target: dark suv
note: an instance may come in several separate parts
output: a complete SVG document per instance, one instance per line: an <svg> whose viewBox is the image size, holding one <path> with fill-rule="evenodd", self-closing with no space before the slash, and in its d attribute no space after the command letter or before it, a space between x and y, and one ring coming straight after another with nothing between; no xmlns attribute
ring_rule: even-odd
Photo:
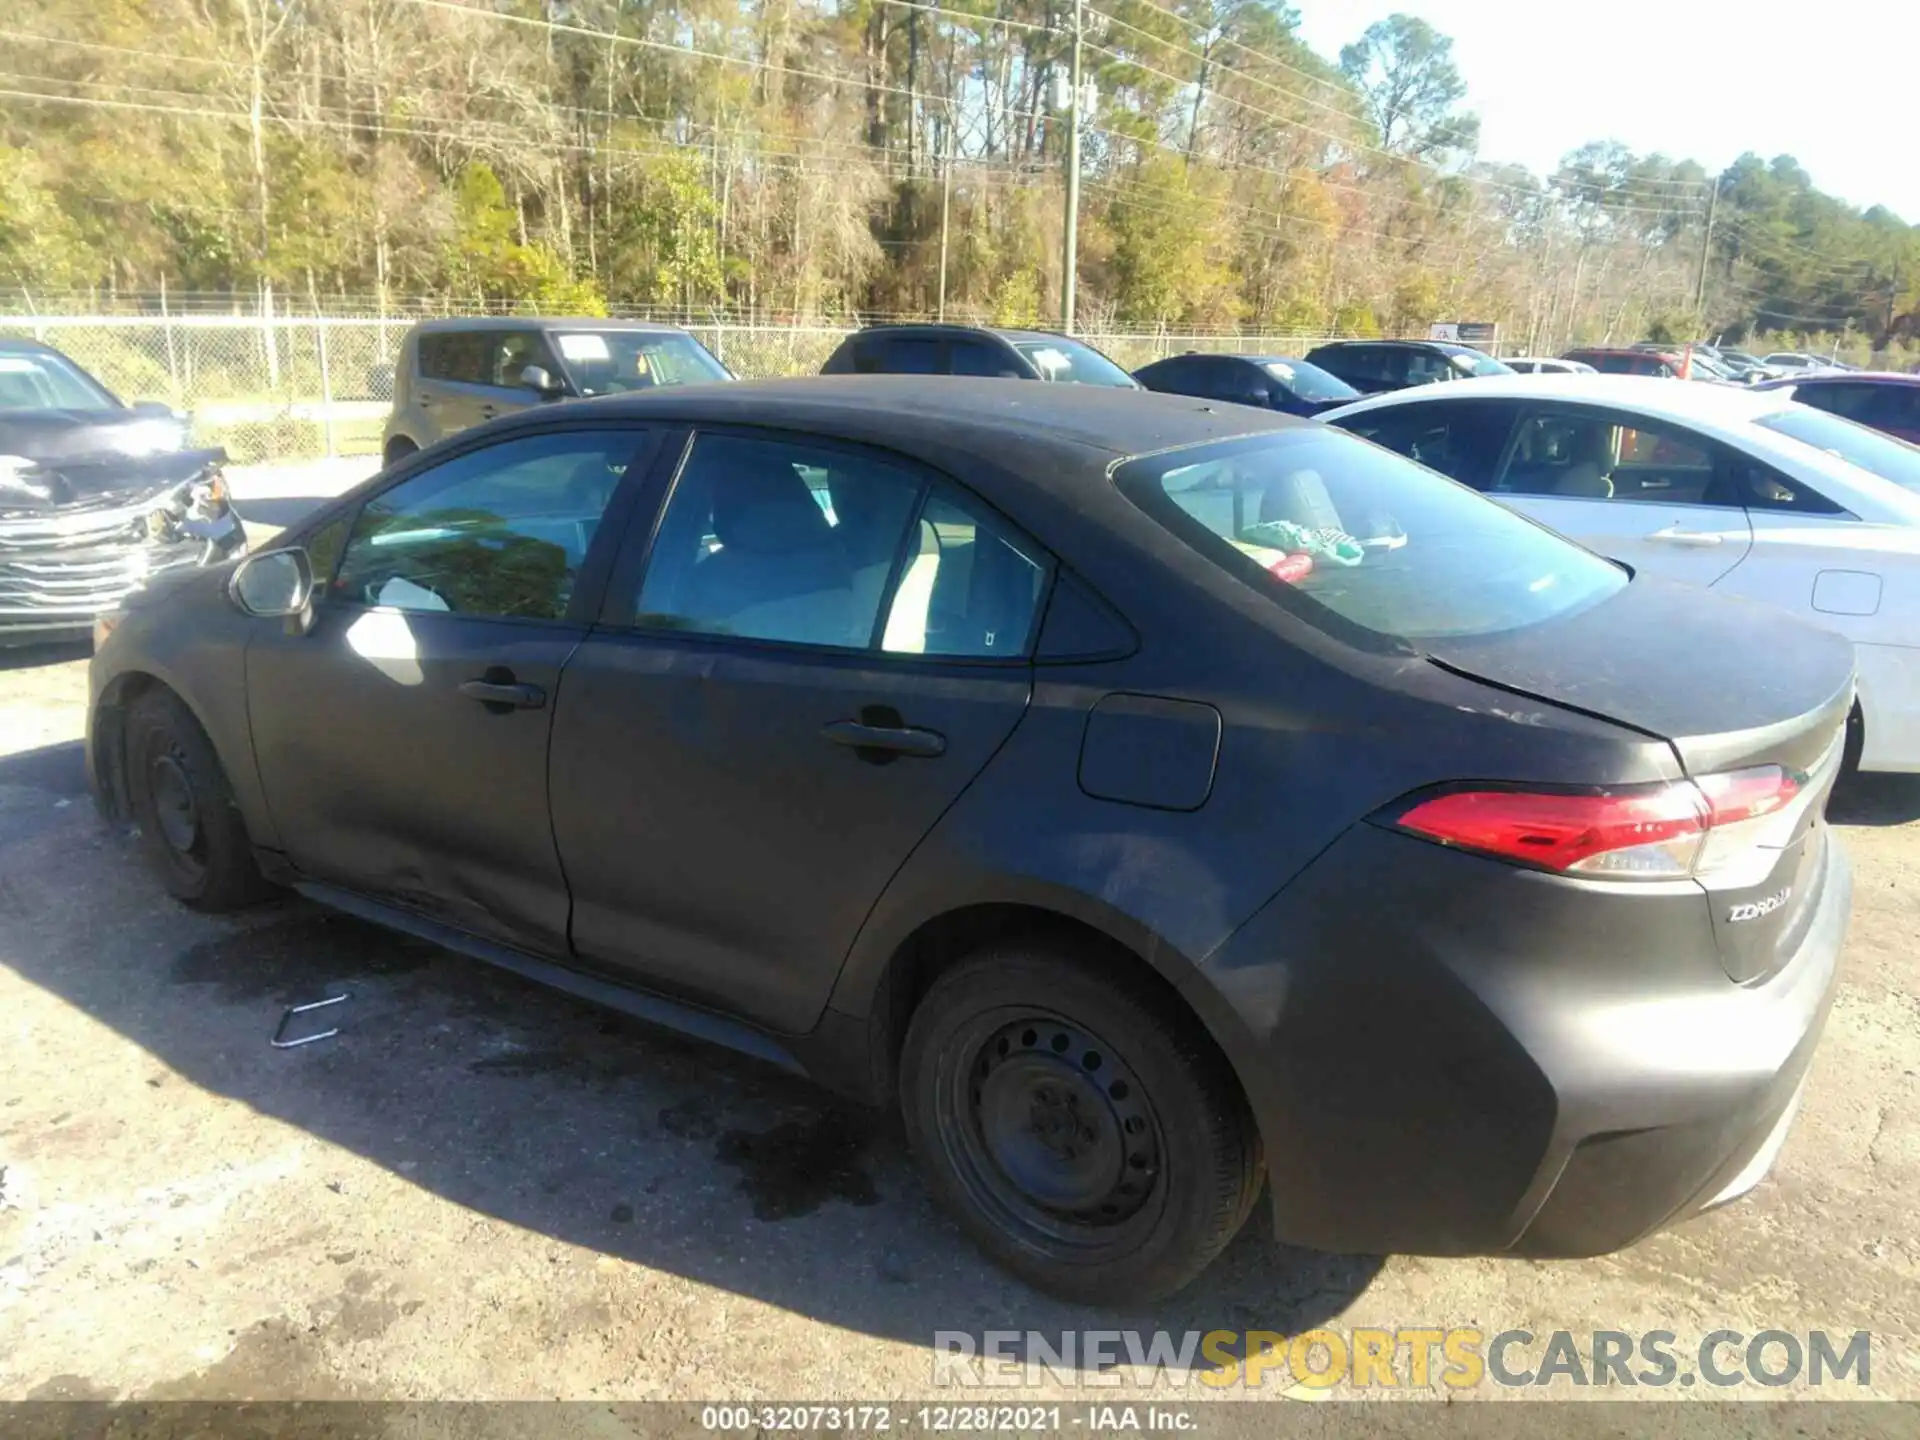
<svg viewBox="0 0 1920 1440"><path fill-rule="evenodd" d="M1051 332L936 324L868 327L845 339L822 368L822 374L939 374L1088 384L1140 389L1133 378L1107 357L1080 341Z"/></svg>
<svg viewBox="0 0 1920 1440"><path fill-rule="evenodd" d="M1329 372L1365 395L1472 376L1514 373L1499 361L1471 347L1445 342L1383 340L1379 341L1335 341L1316 348L1305 357L1308 363Z"/></svg>

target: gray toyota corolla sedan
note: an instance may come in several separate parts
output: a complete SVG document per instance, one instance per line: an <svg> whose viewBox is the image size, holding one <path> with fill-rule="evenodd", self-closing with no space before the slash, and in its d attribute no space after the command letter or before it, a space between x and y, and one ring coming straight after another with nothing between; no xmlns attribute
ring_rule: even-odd
<svg viewBox="0 0 1920 1440"><path fill-rule="evenodd" d="M898 1104L931 1186L990 1255L1035 1285L1084 1301L1141 1302L1185 1285L1227 1245L1267 1181L1278 1238L1328 1250L1574 1256L1608 1251L1752 1187L1783 1141L1830 1002L1849 901L1848 869L1823 817L1855 683L1848 643L1776 612L1639 578L1432 472L1347 434L1265 411L1134 391L954 379L847 377L670 391L542 410L466 433L392 467L243 563L158 581L121 615L93 662L88 764L106 810L133 817L159 880L187 905L223 911L281 886L760 1057L876 1105Z"/></svg>

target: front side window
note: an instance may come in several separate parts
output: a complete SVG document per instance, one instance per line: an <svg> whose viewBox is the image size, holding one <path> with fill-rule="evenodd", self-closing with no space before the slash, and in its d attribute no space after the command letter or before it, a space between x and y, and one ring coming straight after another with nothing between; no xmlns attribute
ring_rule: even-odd
<svg viewBox="0 0 1920 1440"><path fill-rule="evenodd" d="M533 331L514 331L492 337L488 383L497 387L521 388L521 372L532 365L552 372L555 367L553 357L542 335Z"/></svg>
<svg viewBox="0 0 1920 1440"><path fill-rule="evenodd" d="M1756 424L1838 458L1915 492L1920 492L1920 449L1851 421L1807 406L1795 405L1758 418Z"/></svg>
<svg viewBox="0 0 1920 1440"><path fill-rule="evenodd" d="M1507 462L1493 489L1501 493L1584 499L1607 499L1695 505L1734 502L1718 492L1714 455L1705 442L1676 430L1636 420L1631 426L1604 414L1569 410L1533 414L1523 418L1511 445Z"/></svg>
<svg viewBox="0 0 1920 1440"><path fill-rule="evenodd" d="M1134 459L1116 470L1116 483L1133 502L1204 556L1318 626L1374 646L1416 647L1421 640L1507 632L1597 604L1628 583L1622 570L1532 522L1408 461L1331 429L1283 431Z"/></svg>
<svg viewBox="0 0 1920 1440"><path fill-rule="evenodd" d="M1013 341L1014 346L1036 369L1043 380L1060 383L1073 383L1122 388L1139 388L1131 376L1108 358L1083 343L1059 336L1050 336L1043 339Z"/></svg>
<svg viewBox="0 0 1920 1440"><path fill-rule="evenodd" d="M581 396L626 393L659 387L729 380L732 374L692 336L673 332L608 330L559 332L552 337L564 370Z"/></svg>
<svg viewBox="0 0 1920 1440"><path fill-rule="evenodd" d="M564 619L579 571L601 517L640 442L634 431L577 431L526 436L465 453L392 486L365 503L353 525L330 593L347 602L409 610L540 620Z"/></svg>
<svg viewBox="0 0 1920 1440"><path fill-rule="evenodd" d="M908 464L866 452L819 446L796 439L698 435L658 524L637 599L635 622L644 628L841 649L878 649L908 655L1017 659L1025 652L1048 570L1038 550L972 501Z"/></svg>
<svg viewBox="0 0 1920 1440"><path fill-rule="evenodd" d="M0 412L48 409L94 410L119 409L118 404L111 395L63 357L44 352L0 354Z"/></svg>
<svg viewBox="0 0 1920 1440"><path fill-rule="evenodd" d="M984 341L953 341L949 351L951 372L957 376L1026 379L1025 375L1005 352Z"/></svg>

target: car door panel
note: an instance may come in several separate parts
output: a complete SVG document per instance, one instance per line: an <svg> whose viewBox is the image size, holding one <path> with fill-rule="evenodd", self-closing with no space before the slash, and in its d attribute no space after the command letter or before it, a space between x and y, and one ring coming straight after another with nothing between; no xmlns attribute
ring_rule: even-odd
<svg viewBox="0 0 1920 1440"><path fill-rule="evenodd" d="M677 465L662 463L648 489L672 493L642 509L611 581L602 621L568 664L555 714L551 788L554 831L574 900L572 945L580 962L636 982L722 1007L789 1034L812 1027L864 918L892 875L1020 723L1030 691L1030 632L1047 572L1043 562L1017 555L1009 566L984 563L1009 553L991 522L975 523L947 502L948 483L892 456L772 432L698 434ZM852 617L829 600L836 583L853 599Z"/></svg>
<svg viewBox="0 0 1920 1440"><path fill-rule="evenodd" d="M1752 533L1745 509L1733 500L1731 458L1702 438L1628 414L1560 404L1522 410L1490 494L1503 503L1638 571L1701 586L1713 586L1741 564L1751 549Z"/></svg>
<svg viewBox="0 0 1920 1440"><path fill-rule="evenodd" d="M575 897L572 942L580 958L658 988L723 1005L774 1029L795 1033L811 1027L865 915L894 872L1010 734L1024 712L1031 684L1027 670L924 666L861 657L749 651L720 640L703 642L631 632L594 634L569 664L555 716L552 773L554 831ZM837 740L828 729L849 722L926 731L942 742L937 757L869 753Z"/></svg>
<svg viewBox="0 0 1920 1440"><path fill-rule="evenodd" d="M564 955L569 903L547 812L547 752L562 669L585 634L629 498L620 478L649 443L648 431L622 426L538 432L470 448L442 461L409 471L330 529L351 530L337 574L328 579L335 540L311 541L326 586L308 634L260 625L249 642L246 663L256 760L267 800L290 862L302 876L392 901L491 940Z"/></svg>

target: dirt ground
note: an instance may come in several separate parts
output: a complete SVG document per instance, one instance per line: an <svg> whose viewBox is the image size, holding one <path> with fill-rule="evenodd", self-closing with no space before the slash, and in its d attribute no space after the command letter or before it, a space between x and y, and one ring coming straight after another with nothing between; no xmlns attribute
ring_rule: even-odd
<svg viewBox="0 0 1920 1440"><path fill-rule="evenodd" d="M292 899L225 921L196 916L170 902L86 799L80 759L86 656L73 651L0 652L0 1398L960 1398L933 1383L935 1331L1408 1329L1675 1331L1685 1345L1708 1330L1873 1333L1870 1395L1920 1398L1920 998L1920 781L1869 780L1835 801L1857 873L1856 905L1840 993L1798 1122L1772 1175L1753 1196L1608 1259L1564 1263L1313 1256L1275 1246L1264 1209L1201 1284L1150 1314L1091 1313L1036 1297L986 1264L924 1195L892 1118L850 1111L787 1077ZM285 1006L347 991L337 1038L290 1051L267 1044ZM1749 1381L1718 1396L1792 1394Z"/></svg>

